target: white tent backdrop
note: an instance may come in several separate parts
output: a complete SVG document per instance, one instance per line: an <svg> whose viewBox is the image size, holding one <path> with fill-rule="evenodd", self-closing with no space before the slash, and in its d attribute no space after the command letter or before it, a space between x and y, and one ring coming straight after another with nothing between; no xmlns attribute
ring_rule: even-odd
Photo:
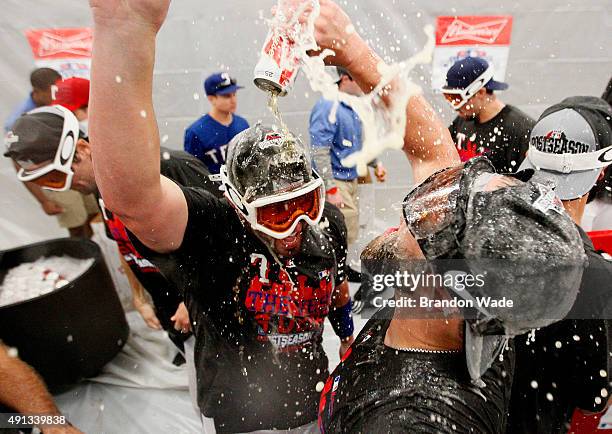
<svg viewBox="0 0 612 434"><path fill-rule="evenodd" d="M370 1L342 2L359 29L379 52L399 61L419 50L426 41L422 29L439 15L513 15L514 23L507 75L510 89L501 96L504 101L518 106L536 117L547 106L569 95L582 94L600 95L612 72L612 16L609 0L582 0L578 2L538 1L472 0L468 1L386 0ZM270 121L264 94L251 84L252 71L267 30L261 16L267 14L274 1L270 0L227 0L218 2L199 0L174 0L168 19L159 35L154 87L155 105L165 146L181 149L184 128L208 109L202 86L202 79L214 71L229 69L246 88L240 91L238 112L253 123L259 119ZM92 24L87 0L3 0L0 18L0 119L4 119L15 105L24 98L29 88L28 76L33 66L33 59L24 34L25 29L49 27L80 27ZM0 158L0 249L64 234L52 218L46 217L15 179L13 170L6 159ZM389 181L384 185L376 185L370 196L377 222L395 222L398 211L392 211L392 204L400 200L410 181L409 167L399 152L389 152L382 157L389 170ZM281 101L281 108L290 127L301 134L307 133L308 115L318 96L311 92L304 78L300 77L292 94ZM416 82L422 76L425 93L448 122L453 115L440 96L429 92L430 66L414 72ZM401 47L400 51L390 52L390 45Z"/></svg>
<svg viewBox="0 0 612 434"><path fill-rule="evenodd" d="M401 60L420 50L426 40L422 29L439 15L513 15L514 27L506 77L511 89L502 95L503 101L516 105L535 117L547 106L571 95L582 94L600 95L612 72L612 15L608 0L582 0L568 4L553 0L473 0L460 2L448 0L356 0L344 3L359 30L379 52L393 60ZM246 89L240 90L238 112L253 123L260 119L270 122L265 95L251 84L253 68L267 30L261 16L268 13L274 0L226 0L217 2L200 0L174 0L168 19L159 35L154 87L155 104L162 140L167 147L181 149L184 128L208 109L201 81L212 72L228 69ZM78 426L89 432L195 432L198 424L183 383L162 391L154 389L168 384L168 370L182 383L186 374L174 373L166 361L160 362L162 376L151 376L152 369L136 369L140 363L151 359L151 354L161 354L169 343L145 328L136 314L132 312L129 319L133 329L130 344L115 361L107 366L102 376L56 398L60 406ZM26 96L29 88L28 75L35 65L23 31L32 28L59 27L80 27L92 25L87 0L1 0L0 24L0 120L4 120L12 108ZM0 160L0 250L67 234L58 227L54 218L47 216L16 178L11 164L5 157ZM389 172L387 183L368 186L362 189L362 222L366 224L360 240L352 250L353 259L361 246L376 233L398 222L400 213L397 206L411 183L410 169L401 151L388 151L381 157ZM291 95L281 101L281 109L291 129L303 135L307 132L309 111L318 98L301 76ZM413 79L422 84L425 94L448 123L453 115L440 95L433 95L429 89L430 66L414 71ZM145 373L152 383L141 385L152 389L137 389L130 383L117 386L116 373L133 360L134 371L129 378ZM332 369L338 361L338 342L328 325L325 332L325 345ZM141 426L132 417L139 413L147 423ZM363 327L364 318L357 318L357 329ZM392 53L390 46L401 47ZM149 343L157 339L158 346Z"/></svg>

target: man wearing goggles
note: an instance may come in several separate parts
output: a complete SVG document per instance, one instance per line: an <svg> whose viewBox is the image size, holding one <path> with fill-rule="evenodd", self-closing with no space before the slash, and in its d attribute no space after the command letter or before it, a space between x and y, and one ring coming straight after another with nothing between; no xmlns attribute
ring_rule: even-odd
<svg viewBox="0 0 612 434"><path fill-rule="evenodd" d="M477 271L491 271L481 293L496 298L505 291L516 296L516 303L527 308L524 313L492 307L474 312L456 312L448 317L440 310L437 317L415 316L410 309L386 308L366 325L342 362L328 379L321 396L319 424L323 432L471 432L494 433L504 432L512 382L513 356L511 345L505 351L506 337L561 319L570 309L577 293L585 257L578 232L548 184L542 181L497 175L490 162L483 157L462 165L448 134L440 131L440 120L420 96L412 96L408 102L404 149L412 166L417 186L407 197L403 205L404 215L400 229L376 239L362 255L366 272L371 264L388 270L384 275L394 274L393 263L409 266L412 259L427 260L428 267L435 258L455 258L464 274L466 265ZM363 90L373 89L380 79L380 60L357 34L347 32L352 26L347 16L333 3L321 0L321 15L314 26L319 47L335 49L335 64L353 66L348 69ZM453 297L460 288L433 287L439 297ZM427 288L417 287L417 295L426 295ZM480 295L463 291L466 298Z"/></svg>
<svg viewBox="0 0 612 434"><path fill-rule="evenodd" d="M456 61L447 72L446 83L440 91L457 115L449 128L462 162L479 155L486 155L493 164L498 173L508 173L516 171L524 157L528 146L529 132L534 123L532 119L514 106L504 104L493 91L507 90L508 84L494 80L494 69L485 59L478 57L469 57Z"/></svg>
<svg viewBox="0 0 612 434"><path fill-rule="evenodd" d="M159 29L169 3L151 0L137 6L128 1L118 8L106 2L92 2L96 24L89 129L95 144L93 154L96 179L108 208L118 216L138 239L137 249L156 264L175 263L172 275L184 292L196 341L194 358L198 383L197 397L206 430L212 425L218 433L293 429L296 433L315 431L319 392L328 374L329 363L322 345L323 324L327 317L339 338L341 354L349 348L353 333L350 299L344 273L346 250L346 228L341 214L335 207L325 205L323 181L312 169L308 149L294 136L257 125L234 136L227 148L227 158L217 160L225 197L220 199L200 188L185 188L159 175L159 136L153 111L151 85L154 57L155 33L142 29ZM144 45L150 48L119 60L110 52ZM128 33L119 32L97 13L115 17ZM115 76L139 78L124 81L110 92L106 83L115 83ZM230 91L232 80L221 88ZM154 26L133 26L138 22ZM140 18L131 14L142 11Z"/></svg>
<svg viewBox="0 0 612 434"><path fill-rule="evenodd" d="M170 283L155 266L136 251L121 220L104 208L104 203L99 196L94 174L91 156L91 146L76 117L71 111L60 105L37 108L19 118L6 138L7 151L4 155L13 159L19 167L18 178L22 181L30 181L48 190L57 191L71 190L84 194L97 195L108 236L117 242L124 269L133 290L134 304L148 326L157 329L163 328L168 331L170 339L183 352L183 341L189 337L190 322L179 290ZM208 181L208 172L200 161L185 152L162 150L161 172L178 183L185 185L207 186L212 192L216 191ZM145 290L151 295L153 306L145 299Z"/></svg>
<svg viewBox="0 0 612 434"><path fill-rule="evenodd" d="M237 106L237 91L243 87L237 84L236 78L231 78L228 72L211 74L204 82L204 89L211 107L209 112L197 120L186 129L184 140L184 150L202 160L212 174L219 174L220 167L225 163L228 143L235 135L249 127L248 122L242 117L235 114Z"/></svg>
<svg viewBox="0 0 612 434"><path fill-rule="evenodd" d="M69 110L59 105L41 107L31 111L17 120L5 138L7 151L4 155L11 158L18 164L19 168L17 176L20 181L33 183L52 191L67 191L72 187L74 175L72 167L74 160L78 141L85 137L79 130L78 120ZM83 185L75 179L75 186Z"/></svg>

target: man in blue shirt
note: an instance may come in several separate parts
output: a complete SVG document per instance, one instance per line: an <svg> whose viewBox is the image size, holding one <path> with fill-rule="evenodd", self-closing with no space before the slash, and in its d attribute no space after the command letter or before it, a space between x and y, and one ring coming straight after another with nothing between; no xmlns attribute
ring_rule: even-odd
<svg viewBox="0 0 612 434"><path fill-rule="evenodd" d="M52 103L52 86L62 77L59 73L53 69L49 68L38 68L33 71L30 76L30 80L32 88L30 95L17 106L13 110L9 116L7 117L3 126L5 133L10 131L16 119L25 113L37 107L49 105Z"/></svg>
<svg viewBox="0 0 612 434"><path fill-rule="evenodd" d="M348 243L351 244L357 240L359 232L359 214L358 175L356 166L346 167L342 165L342 160L362 149L362 124L356 112L347 104L343 102L337 103L321 98L312 109L310 119L310 135L314 164L320 176L324 179L326 190L326 200L339 207L344 216L348 232ZM363 92L344 68L337 68L339 91L358 96ZM375 168L375 175L380 182L384 181L386 173L381 163L375 160L371 163ZM335 123L330 122L330 114L336 104Z"/></svg>
<svg viewBox="0 0 612 434"><path fill-rule="evenodd" d="M210 172L214 174L219 173L220 168L225 162L227 145L234 136L250 126L244 118L234 114L237 106L237 90L243 87L238 86L236 80L230 77L228 73L217 73L208 77L204 83L204 88L211 106L209 113L199 119L188 127L185 133L184 144L184 150L198 158L207 166Z"/></svg>
<svg viewBox="0 0 612 434"><path fill-rule="evenodd" d="M344 216L347 229L347 240L349 245L353 243L358 239L359 231L359 210L358 175L356 166L347 167L342 164L342 160L362 149L362 124L356 112L345 102L338 103L321 98L312 109L310 119L310 134L313 159L313 165L325 182L326 194L326 200L339 208ZM337 68L330 73L337 73L337 84L341 92L356 96L362 95L361 89L344 68ZM374 160L368 165L375 168L375 175L379 182L384 182L386 174L384 167L378 160ZM347 265L346 273L349 281L358 282L362 281L360 273ZM356 312L361 309L362 292L358 291L354 298ZM330 113L335 109L335 123L330 122Z"/></svg>

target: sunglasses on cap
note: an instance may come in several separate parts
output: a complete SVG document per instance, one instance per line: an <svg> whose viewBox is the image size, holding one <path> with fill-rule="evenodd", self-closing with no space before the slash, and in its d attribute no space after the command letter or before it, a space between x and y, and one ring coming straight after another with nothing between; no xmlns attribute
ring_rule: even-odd
<svg viewBox="0 0 612 434"><path fill-rule="evenodd" d="M76 143L79 137L79 124L77 119L72 112L59 105L41 107L28 112L28 114L39 113L49 113L58 115L64 119L63 128L59 144L53 162L50 164L31 170L22 167L17 174L19 180L25 182L32 182L46 189L57 191L65 191L70 189L72 180L74 173L71 167L73 162L76 149Z"/></svg>
<svg viewBox="0 0 612 434"><path fill-rule="evenodd" d="M494 72L493 67L489 66L486 70L469 85L464 89L452 89L442 88L441 90L445 98L454 110L458 110L466 104L470 98L471 98L493 78Z"/></svg>
<svg viewBox="0 0 612 434"><path fill-rule="evenodd" d="M575 154L569 153L565 153L559 154L541 151L531 144L527 153L527 158L536 169L548 170L566 174L574 172L595 170L607 167L612 163L612 145L606 147L592 152L587 152Z"/></svg>
<svg viewBox="0 0 612 434"><path fill-rule="evenodd" d="M311 225L317 224L322 216L324 206L325 196L323 181L314 170L314 179L295 190L280 193L256 199L248 203L228 179L226 166L221 166L220 177L225 189L225 195L228 199L251 226L255 230L259 231L276 239L282 239L292 235L300 221L304 221Z"/></svg>

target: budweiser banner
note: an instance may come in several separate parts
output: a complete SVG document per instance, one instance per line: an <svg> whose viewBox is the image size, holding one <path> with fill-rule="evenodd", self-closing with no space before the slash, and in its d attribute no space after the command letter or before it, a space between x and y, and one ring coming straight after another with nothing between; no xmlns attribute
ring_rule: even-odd
<svg viewBox="0 0 612 434"><path fill-rule="evenodd" d="M434 53L432 73L432 86L435 90L439 89L445 84L446 72L455 61L469 56L485 58L495 69L495 79L503 81L505 76L511 38L512 22L512 16L438 16L436 30L436 47Z"/></svg>
<svg viewBox="0 0 612 434"><path fill-rule="evenodd" d="M26 36L30 44L35 61L36 67L49 67L55 69L65 78L75 76L89 78L92 42L92 32L90 28L50 28L48 29L35 29L26 31Z"/></svg>

